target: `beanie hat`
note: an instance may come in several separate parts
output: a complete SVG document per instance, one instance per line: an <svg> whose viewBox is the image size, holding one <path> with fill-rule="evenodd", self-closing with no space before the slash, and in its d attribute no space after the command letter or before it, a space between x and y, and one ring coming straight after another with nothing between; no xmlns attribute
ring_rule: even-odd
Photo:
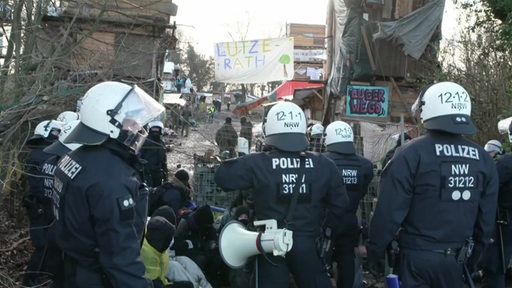
<svg viewBox="0 0 512 288"><path fill-rule="evenodd" d="M180 169L175 172L174 176L184 184L187 184L190 178L189 173L184 169Z"/></svg>
<svg viewBox="0 0 512 288"><path fill-rule="evenodd" d="M175 226L168 221L164 218L160 216L151 217L147 224L146 231L146 239L149 244L156 250L160 252L164 252L170 245L173 239L175 232Z"/></svg>
<svg viewBox="0 0 512 288"><path fill-rule="evenodd" d="M164 218L171 223L171 224L176 225L176 215L174 211L171 207L167 205L163 205L155 210L151 216L152 217L160 216Z"/></svg>
<svg viewBox="0 0 512 288"><path fill-rule="evenodd" d="M225 122L225 123L229 124L232 123L232 118L230 117L226 117Z"/></svg>
<svg viewBox="0 0 512 288"><path fill-rule="evenodd" d="M193 212L192 216L194 221L198 227L204 227L213 224L213 214L209 205L206 204L198 208Z"/></svg>

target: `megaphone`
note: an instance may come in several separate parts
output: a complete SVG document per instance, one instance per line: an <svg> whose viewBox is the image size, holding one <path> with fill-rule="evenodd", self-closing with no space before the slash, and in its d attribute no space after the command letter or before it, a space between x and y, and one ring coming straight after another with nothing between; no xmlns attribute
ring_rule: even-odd
<svg viewBox="0 0 512 288"><path fill-rule="evenodd" d="M246 230L243 224L235 220L228 222L221 232L219 239L219 247L221 256L226 265L232 268L240 268L247 262L247 258L253 255L272 252L274 256L280 256L284 257L287 252L291 250L293 242L292 235L292 231L285 229L277 229L277 221L273 219L254 221L254 226L260 226L265 225L265 232L254 232Z"/></svg>

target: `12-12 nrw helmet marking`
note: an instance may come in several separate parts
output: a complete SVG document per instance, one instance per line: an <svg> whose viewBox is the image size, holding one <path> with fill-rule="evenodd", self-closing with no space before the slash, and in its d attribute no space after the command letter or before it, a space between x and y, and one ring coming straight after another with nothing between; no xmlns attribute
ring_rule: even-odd
<svg viewBox="0 0 512 288"><path fill-rule="evenodd" d="M353 131L351 127L348 123L341 121L333 121L326 127L325 132L325 144L328 151L331 151L348 154L352 154L355 153L355 148L353 143L354 139Z"/></svg>
<svg viewBox="0 0 512 288"><path fill-rule="evenodd" d="M476 129L471 119L471 99L469 93L459 84L452 82L439 82L426 87L420 94L416 102L412 108L413 112L420 112L421 121L426 129L433 130L438 130L456 134L476 134Z"/></svg>

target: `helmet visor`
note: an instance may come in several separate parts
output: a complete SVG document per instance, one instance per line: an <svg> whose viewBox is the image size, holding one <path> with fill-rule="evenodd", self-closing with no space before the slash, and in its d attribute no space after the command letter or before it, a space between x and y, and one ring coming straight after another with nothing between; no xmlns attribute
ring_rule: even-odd
<svg viewBox="0 0 512 288"><path fill-rule="evenodd" d="M122 123L122 128L118 140L135 152L135 155L139 153L147 137L147 132L135 119L125 118Z"/></svg>
<svg viewBox="0 0 512 288"><path fill-rule="evenodd" d="M164 112L165 108L140 88L135 84L125 97L124 101L120 104L122 105L121 110L124 114L125 118L133 120L143 126L147 124L152 120L156 118Z"/></svg>

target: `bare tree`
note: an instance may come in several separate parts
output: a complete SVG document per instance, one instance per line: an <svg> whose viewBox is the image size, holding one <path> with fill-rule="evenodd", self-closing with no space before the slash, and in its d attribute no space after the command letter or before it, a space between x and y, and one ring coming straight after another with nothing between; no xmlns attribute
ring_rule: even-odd
<svg viewBox="0 0 512 288"><path fill-rule="evenodd" d="M497 31L503 26L493 18L485 17L487 12L477 5L467 6L463 5L467 9L465 14L460 17L465 17L458 23L467 23L466 27L460 27L459 37L451 41L442 52L443 73L438 78L456 81L465 87L472 97L472 117L478 130L474 140L483 145L490 139L501 139L504 143L507 138L497 132L497 121L512 115L511 102L512 90L511 86L512 76L511 49L504 49L501 44L503 40Z"/></svg>

